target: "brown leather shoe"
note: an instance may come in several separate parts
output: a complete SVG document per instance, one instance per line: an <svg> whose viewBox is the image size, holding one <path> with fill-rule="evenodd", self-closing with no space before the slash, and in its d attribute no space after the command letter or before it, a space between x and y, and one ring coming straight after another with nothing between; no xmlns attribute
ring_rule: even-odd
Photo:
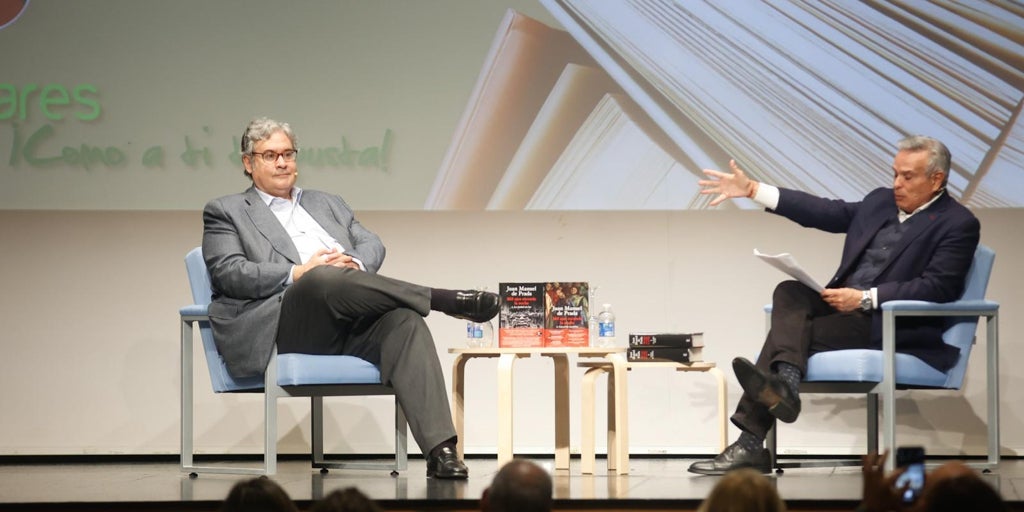
<svg viewBox="0 0 1024 512"><path fill-rule="evenodd" d="M429 455L427 459L427 468L426 473L427 477L442 479L464 479L468 478L468 468L463 462L459 460L455 450L449 446L444 446L438 450L437 455Z"/></svg>

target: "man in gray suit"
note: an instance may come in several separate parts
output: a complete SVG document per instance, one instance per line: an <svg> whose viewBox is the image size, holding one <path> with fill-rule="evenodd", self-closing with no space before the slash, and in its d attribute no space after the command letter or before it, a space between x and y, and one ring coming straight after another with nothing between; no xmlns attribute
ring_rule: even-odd
<svg viewBox="0 0 1024 512"><path fill-rule="evenodd" d="M498 310L498 296L492 293L431 288L377 275L386 252L378 236L361 225L341 196L295 187L297 140L289 125L261 117L251 122L242 136L241 152L244 171L254 185L242 193L214 199L204 209L203 255L211 277L214 294L209 310L215 342L231 374L237 377L262 374L276 342L279 353L341 354L359 357L379 366L382 382L393 387L415 438L427 461L427 477L468 478L468 470L456 454L456 437L443 376L434 341L423 318L432 310L480 323L494 317Z"/></svg>

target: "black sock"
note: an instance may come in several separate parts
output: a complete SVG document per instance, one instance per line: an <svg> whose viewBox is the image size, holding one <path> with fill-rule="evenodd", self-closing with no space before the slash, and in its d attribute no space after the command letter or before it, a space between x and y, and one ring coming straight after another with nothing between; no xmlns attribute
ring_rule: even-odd
<svg viewBox="0 0 1024 512"><path fill-rule="evenodd" d="M430 452L430 457L437 457L440 453L445 447L449 447L454 452L456 452L457 436L456 436L437 444Z"/></svg>
<svg viewBox="0 0 1024 512"><path fill-rule="evenodd" d="M745 449L749 452L754 452L763 449L764 438L759 438L753 434L745 431L742 431L736 443Z"/></svg>
<svg viewBox="0 0 1024 512"><path fill-rule="evenodd" d="M787 385L795 397L799 392L799 384L802 379L802 373L797 366L784 362L779 362L775 364L776 372L780 379Z"/></svg>
<svg viewBox="0 0 1024 512"><path fill-rule="evenodd" d="M457 291L453 290L437 288L431 288L430 308L435 311L446 312L450 312L455 310L456 298Z"/></svg>

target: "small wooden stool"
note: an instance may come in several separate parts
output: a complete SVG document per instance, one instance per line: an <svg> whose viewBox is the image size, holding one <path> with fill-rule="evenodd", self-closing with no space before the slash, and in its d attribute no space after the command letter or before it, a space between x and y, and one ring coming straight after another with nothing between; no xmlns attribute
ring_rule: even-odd
<svg viewBox="0 0 1024 512"><path fill-rule="evenodd" d="M612 363L607 361L578 362L577 367L586 368L581 386L581 473L586 474L593 474L596 466L595 443L595 403L596 381L601 374L608 374L607 398L608 452L608 470L617 474L629 474L628 452L628 405L625 393L622 400L616 400L617 387L626 385L624 375L617 380L614 375ZM716 377L718 384L719 427L720 439L719 451L724 450L727 444L728 413L727 408L727 386L724 375L713 362L678 363L674 362L629 362L624 364L627 370L638 368L672 368L681 372L708 372ZM617 430L623 430L621 440ZM617 424L624 427L615 428Z"/></svg>

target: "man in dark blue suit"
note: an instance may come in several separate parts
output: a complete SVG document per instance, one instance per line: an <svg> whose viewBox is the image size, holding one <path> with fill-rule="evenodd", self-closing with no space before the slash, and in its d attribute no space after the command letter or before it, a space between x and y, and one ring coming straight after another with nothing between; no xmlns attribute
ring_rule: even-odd
<svg viewBox="0 0 1024 512"><path fill-rule="evenodd" d="M712 460L695 462L689 471L702 474L720 474L739 467L752 467L769 473L770 459L762 443L774 418L786 422L794 422L800 411L799 386L809 357L817 352L854 348L881 348L881 303L891 300L953 301L960 296L980 237L980 224L974 215L946 192L951 155L943 143L930 137L914 136L900 140L892 167L893 187L873 190L859 202L826 199L753 181L732 160L730 173L704 170L709 179L700 181L703 194L716 194L712 207L730 198L746 197L803 226L846 235L841 262L833 278L820 293L797 281L780 282L773 295L772 326L755 365L742 357L733 360L734 373L745 392L731 420L742 432L740 438ZM897 325L897 351L913 355L943 372L956 362L958 350L941 342L941 317L916 320L902 320Z"/></svg>

